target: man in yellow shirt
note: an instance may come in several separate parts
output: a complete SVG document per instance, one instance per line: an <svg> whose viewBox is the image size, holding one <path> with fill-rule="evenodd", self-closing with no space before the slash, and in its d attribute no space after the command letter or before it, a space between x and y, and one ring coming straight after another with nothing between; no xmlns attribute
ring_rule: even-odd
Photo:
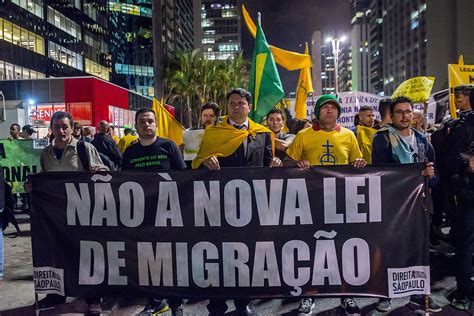
<svg viewBox="0 0 474 316"><path fill-rule="evenodd" d="M296 164L299 168L305 169L314 166L340 165L351 164L357 168L365 167L366 162L363 158L354 133L349 129L339 126L336 122L341 113L341 107L336 97L329 94L322 96L317 100L314 111L317 122L311 127L301 130L297 135L287 150L286 154L285 165L292 165ZM353 298L345 297L341 299L341 305L347 315L360 315L360 310ZM313 307L314 302L312 298L303 298L298 309L298 313L303 314L310 313Z"/></svg>
<svg viewBox="0 0 474 316"><path fill-rule="evenodd" d="M313 126L300 131L296 136L286 153L289 158L285 162L290 165L292 160L299 168L306 168L317 165L342 165L351 163L356 167L364 167L367 163L363 158L354 133L348 129L340 126L335 122L341 113L341 107L336 97L328 94L320 97L317 101L314 112L317 122Z"/></svg>
<svg viewBox="0 0 474 316"><path fill-rule="evenodd" d="M132 134L132 129L128 128L127 127L124 131L124 135L125 134L120 140L118 144L118 147L122 154L123 153L124 153L127 148L138 140L138 137Z"/></svg>

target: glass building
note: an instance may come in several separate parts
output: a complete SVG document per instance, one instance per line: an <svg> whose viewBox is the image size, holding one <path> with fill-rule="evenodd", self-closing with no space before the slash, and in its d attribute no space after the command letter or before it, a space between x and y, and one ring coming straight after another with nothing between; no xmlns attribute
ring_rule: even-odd
<svg viewBox="0 0 474 316"><path fill-rule="evenodd" d="M222 1L208 0L202 0L201 7L202 45L204 53L204 57L209 60L225 60L229 58L234 58L241 50L241 22L239 10L239 1L235 0L226 0Z"/></svg>
<svg viewBox="0 0 474 316"><path fill-rule="evenodd" d="M105 0L4 0L0 8L0 80L77 76L92 75L110 81L111 69L111 59L108 42L107 4Z"/></svg>

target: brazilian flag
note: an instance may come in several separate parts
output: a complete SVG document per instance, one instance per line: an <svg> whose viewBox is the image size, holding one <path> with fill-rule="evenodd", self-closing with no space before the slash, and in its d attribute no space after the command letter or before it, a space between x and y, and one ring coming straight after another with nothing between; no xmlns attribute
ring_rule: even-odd
<svg viewBox="0 0 474 316"><path fill-rule="evenodd" d="M260 16L259 12L258 22L252 61L249 84L249 90L253 98L252 108L249 117L254 121L260 123L267 114L284 96L284 92L273 56L261 27Z"/></svg>

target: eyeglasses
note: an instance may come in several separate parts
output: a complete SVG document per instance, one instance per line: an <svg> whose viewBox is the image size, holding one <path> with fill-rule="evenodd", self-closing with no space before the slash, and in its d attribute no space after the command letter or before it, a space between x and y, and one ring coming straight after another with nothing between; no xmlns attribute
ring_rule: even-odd
<svg viewBox="0 0 474 316"><path fill-rule="evenodd" d="M398 115L410 115L414 112L413 111L409 109L407 110L395 110L394 113Z"/></svg>

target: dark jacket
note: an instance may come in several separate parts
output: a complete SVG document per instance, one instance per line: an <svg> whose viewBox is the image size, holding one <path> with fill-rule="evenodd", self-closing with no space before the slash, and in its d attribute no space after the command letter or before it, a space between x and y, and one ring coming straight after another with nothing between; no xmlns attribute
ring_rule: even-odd
<svg viewBox="0 0 474 316"><path fill-rule="evenodd" d="M270 133L257 133L255 137L249 136L247 139L247 153L244 152L244 144L241 144L234 153L226 157L219 157L218 159L221 167L256 167L269 166L273 157L272 152L272 142Z"/></svg>
<svg viewBox="0 0 474 316"><path fill-rule="evenodd" d="M383 134L389 131L381 131L376 133L372 145L372 165L383 164L396 164L397 162L392 155L392 149L389 141L387 136ZM419 155L418 162L436 162L434 149L427 139L423 134L412 128L412 130L415 134L418 146L418 151ZM435 169L435 176L429 182L430 188L437 184L438 180L437 172Z"/></svg>
<svg viewBox="0 0 474 316"><path fill-rule="evenodd" d="M98 152L108 157L116 166L120 166L121 162L121 154L114 140L107 135L103 133L97 133L91 143L96 148Z"/></svg>

